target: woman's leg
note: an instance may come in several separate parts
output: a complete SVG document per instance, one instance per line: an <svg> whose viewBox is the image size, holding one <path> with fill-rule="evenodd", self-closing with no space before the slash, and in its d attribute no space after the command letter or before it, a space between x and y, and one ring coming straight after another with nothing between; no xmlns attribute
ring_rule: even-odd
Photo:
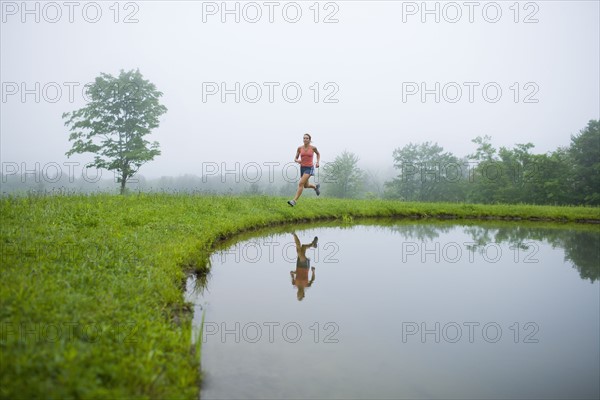
<svg viewBox="0 0 600 400"><path fill-rule="evenodd" d="M301 196L304 187L308 187L310 186L306 186L310 177L310 175L308 174L304 174L301 178L298 185L298 189L296 195L293 200L295 201L299 200L297 199Z"/></svg>
<svg viewBox="0 0 600 400"><path fill-rule="evenodd" d="M315 185L315 184L310 183L309 180L307 180L304 186L304 188L309 188L315 190L315 191L318 197L320 194L320 184Z"/></svg>

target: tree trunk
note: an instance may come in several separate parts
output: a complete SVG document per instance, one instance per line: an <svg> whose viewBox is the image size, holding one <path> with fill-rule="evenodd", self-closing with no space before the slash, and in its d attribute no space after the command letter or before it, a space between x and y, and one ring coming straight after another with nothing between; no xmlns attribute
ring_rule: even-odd
<svg viewBox="0 0 600 400"><path fill-rule="evenodd" d="M124 173L121 178L121 181L120 194L123 195L125 194L125 188L127 177Z"/></svg>

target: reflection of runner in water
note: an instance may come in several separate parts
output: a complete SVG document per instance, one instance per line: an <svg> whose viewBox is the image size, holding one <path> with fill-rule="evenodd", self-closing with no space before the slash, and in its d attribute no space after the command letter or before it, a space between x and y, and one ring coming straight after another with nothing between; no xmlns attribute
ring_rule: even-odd
<svg viewBox="0 0 600 400"><path fill-rule="evenodd" d="M310 259L306 257L306 249L312 247L316 248L318 239L316 236L310 244L302 244L296 234L293 233L297 253L298 257L297 258L296 271L289 271L292 279L292 285L296 286L298 290L297 293L297 298L300 302L305 296L305 288L310 287L315 279L315 267L310 268ZM309 267L312 272L310 280L308 279L309 271Z"/></svg>

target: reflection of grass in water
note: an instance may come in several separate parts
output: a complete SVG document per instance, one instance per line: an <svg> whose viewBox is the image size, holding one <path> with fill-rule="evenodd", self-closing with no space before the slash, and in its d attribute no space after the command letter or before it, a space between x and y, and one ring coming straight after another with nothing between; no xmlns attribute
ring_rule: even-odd
<svg viewBox="0 0 600 400"><path fill-rule="evenodd" d="M198 359L199 363L201 359L201 347L203 336L203 330L205 318L205 311L207 311L203 308L201 321L199 330L198 335L196 339L196 352Z"/></svg>
<svg viewBox="0 0 600 400"><path fill-rule="evenodd" d="M202 296L207 286L210 276L211 265L210 258L207 258L207 261L202 265L197 264L195 261L185 267L188 272L188 276L193 278L193 283L192 294L199 296Z"/></svg>
<svg viewBox="0 0 600 400"><path fill-rule="evenodd" d="M197 271L193 274L195 275L193 293L198 295L202 295L207 285L207 283L210 277L210 273L209 270L200 270L202 271Z"/></svg>
<svg viewBox="0 0 600 400"><path fill-rule="evenodd" d="M205 308L202 308L202 316L198 332L195 338L194 347L194 355L200 367L199 370L200 378L202 374L201 365L201 355L203 335L203 331L206 311Z"/></svg>
<svg viewBox="0 0 600 400"><path fill-rule="evenodd" d="M312 223L323 219L350 227L363 217L404 218L414 224L416 220L426 218L536 219L560 221L600 220L600 209L576 207L540 207L521 205L481 205L417 203L377 200L351 200L302 198L295 208L288 207L286 198L150 194L115 196L100 194L87 196L5 197L0 199L0 236L2 272L0 323L0 392L3 398L19 397L192 398L197 396L199 358L190 354L192 335L182 285L188 271L195 271L199 290L206 286L209 256L219 246L243 232L251 234L260 228L279 226L283 232L289 231L289 223ZM592 229L579 225L578 230Z"/></svg>
<svg viewBox="0 0 600 400"><path fill-rule="evenodd" d="M354 218L350 215L348 215L344 214L343 216L342 214L342 223L346 224L350 224L354 222Z"/></svg>

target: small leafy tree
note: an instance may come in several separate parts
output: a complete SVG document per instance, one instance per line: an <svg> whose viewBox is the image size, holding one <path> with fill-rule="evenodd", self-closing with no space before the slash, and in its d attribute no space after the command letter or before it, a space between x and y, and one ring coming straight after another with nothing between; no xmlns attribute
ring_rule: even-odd
<svg viewBox="0 0 600 400"><path fill-rule="evenodd" d="M355 154L346 150L336 157L333 162L325 164L324 169L326 188L328 194L334 197L345 198L354 198L358 196L364 181L364 172L357 166L359 159Z"/></svg>
<svg viewBox="0 0 600 400"><path fill-rule="evenodd" d="M139 70L125 72L121 70L118 77L102 73L88 89L89 103L84 107L72 112L64 113L65 125L71 127L69 141L73 141L72 148L66 153L67 157L77 153L96 153L93 163L88 164L88 168L93 167L116 171L120 188L120 193L124 195L126 182L139 170L142 165L160 155L158 142L150 143L143 138L159 125L159 117L166 112L167 108L159 103L159 99L162 95L150 81L143 79Z"/></svg>
<svg viewBox="0 0 600 400"><path fill-rule="evenodd" d="M497 151L491 143L491 137L487 135L483 137L479 136L470 141L478 146L474 154L468 154L467 158L470 163L474 163L474 168L469 170L467 197L468 201L479 203L492 203L498 200L496 197L499 187L501 188L503 183L498 181L502 175L497 174L499 164L499 160L496 155Z"/></svg>
<svg viewBox="0 0 600 400"><path fill-rule="evenodd" d="M450 152L444 152L443 148L436 143L426 142L422 144L410 143L401 148L397 148L393 151L394 167L400 171L399 175L391 181L386 183L386 197L402 199L408 201L459 201L463 199L463 191L464 182L462 162Z"/></svg>

